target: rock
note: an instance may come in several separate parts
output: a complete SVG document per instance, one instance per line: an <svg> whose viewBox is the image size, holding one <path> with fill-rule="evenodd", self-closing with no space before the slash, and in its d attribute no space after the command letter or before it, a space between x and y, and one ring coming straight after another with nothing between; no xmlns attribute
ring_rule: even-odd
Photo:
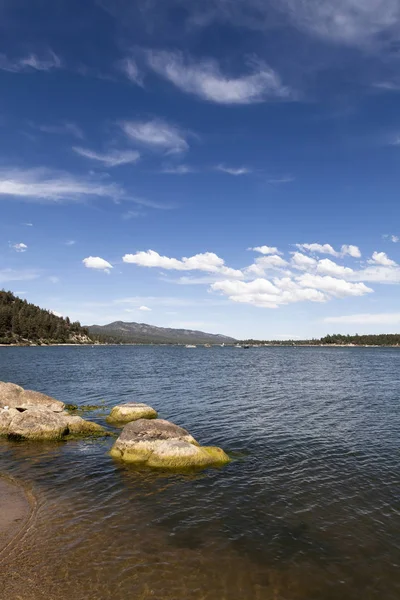
<svg viewBox="0 0 400 600"><path fill-rule="evenodd" d="M87 421L82 418L78 416L72 416L67 413L62 413L65 420L70 434L79 435L108 435L105 429L100 425L91 421Z"/></svg>
<svg viewBox="0 0 400 600"><path fill-rule="evenodd" d="M59 440L68 433L68 425L63 415L44 408L33 407L21 412L17 411L18 414L13 417L8 428L8 437L27 440Z"/></svg>
<svg viewBox="0 0 400 600"><path fill-rule="evenodd" d="M65 406L64 403L42 393L30 390L25 390L21 387L15 384L11 383L0 382L0 407L7 406L11 408L24 409L31 407L43 407L53 411L54 412L62 412Z"/></svg>
<svg viewBox="0 0 400 600"><path fill-rule="evenodd" d="M0 407L0 435L8 434L8 430L11 422L14 416L18 414L17 410L13 408L1 409Z"/></svg>
<svg viewBox="0 0 400 600"><path fill-rule="evenodd" d="M158 414L152 407L142 403L135 403L126 403L115 406L107 418L107 422L112 423L126 423L140 419L153 419L157 418Z"/></svg>
<svg viewBox="0 0 400 600"><path fill-rule="evenodd" d="M182 468L216 466L228 463L230 459L222 449L214 447L203 447L184 429L174 424L164 420L148 421L150 420L141 419L126 425L111 450L111 456L127 462L146 465L150 467L171 468Z"/></svg>

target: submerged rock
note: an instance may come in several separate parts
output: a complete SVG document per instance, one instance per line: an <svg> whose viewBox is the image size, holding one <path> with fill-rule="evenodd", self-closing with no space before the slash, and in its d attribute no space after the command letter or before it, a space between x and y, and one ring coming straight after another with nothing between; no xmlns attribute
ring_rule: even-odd
<svg viewBox="0 0 400 600"><path fill-rule="evenodd" d="M110 415L107 418L107 422L112 423L126 423L142 419L156 419L158 415L157 411L148 405L141 403L135 403L126 403L115 406L111 411Z"/></svg>
<svg viewBox="0 0 400 600"><path fill-rule="evenodd" d="M230 459L222 449L214 447L203 447L184 429L165 420L149 421L145 419L141 419L126 425L111 450L111 456L127 462L146 465L150 467L171 468L182 468L216 466L228 463Z"/></svg>
<svg viewBox="0 0 400 600"><path fill-rule="evenodd" d="M22 409L27 409L33 407L41 407L46 408L54 412L62 412L65 407L64 403L39 392L30 390L25 390L20 386L12 383L0 382L0 408L7 406L11 408Z"/></svg>

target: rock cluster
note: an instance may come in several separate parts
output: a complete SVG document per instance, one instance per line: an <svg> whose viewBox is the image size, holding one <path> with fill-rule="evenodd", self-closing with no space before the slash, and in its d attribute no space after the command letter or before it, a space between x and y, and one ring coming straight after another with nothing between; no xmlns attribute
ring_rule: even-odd
<svg viewBox="0 0 400 600"><path fill-rule="evenodd" d="M100 425L85 420L78 416L72 416L64 410L64 403L41 393L24 389L16 384L0 382L0 435L13 439L28 440L60 440L69 434L80 435L105 435L106 431Z"/></svg>

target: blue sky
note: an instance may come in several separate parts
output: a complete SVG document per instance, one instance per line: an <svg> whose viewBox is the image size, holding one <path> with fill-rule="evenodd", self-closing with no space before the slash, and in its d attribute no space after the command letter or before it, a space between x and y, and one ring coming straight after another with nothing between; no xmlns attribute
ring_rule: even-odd
<svg viewBox="0 0 400 600"><path fill-rule="evenodd" d="M0 285L44 307L87 324L118 320L147 322L159 326L194 328L236 336L274 339L319 336L329 333L395 332L399 330L400 236L398 188L400 177L400 6L397 0L190 0L45 0L39 4L21 0L0 0L0 204Z"/></svg>

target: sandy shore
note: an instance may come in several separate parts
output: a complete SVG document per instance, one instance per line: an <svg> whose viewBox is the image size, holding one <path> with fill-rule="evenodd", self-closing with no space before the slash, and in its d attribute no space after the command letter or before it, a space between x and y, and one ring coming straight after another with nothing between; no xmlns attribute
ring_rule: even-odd
<svg viewBox="0 0 400 600"><path fill-rule="evenodd" d="M0 476L0 553L13 539L20 532L27 522L32 510L32 505L27 495L22 487L7 477Z"/></svg>

